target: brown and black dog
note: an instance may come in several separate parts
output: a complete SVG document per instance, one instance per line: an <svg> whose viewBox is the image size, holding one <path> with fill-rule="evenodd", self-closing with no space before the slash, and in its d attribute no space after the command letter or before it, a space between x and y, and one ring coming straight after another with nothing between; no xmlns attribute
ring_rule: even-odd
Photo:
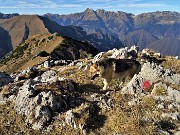
<svg viewBox="0 0 180 135"><path fill-rule="evenodd" d="M124 82L126 77L131 77L131 78L135 75L133 74L138 74L141 69L141 66L139 62L135 60L129 59L120 59L108 58L106 59L102 59L96 62L91 66L89 72L89 77L90 75L91 79L94 79L99 76L104 79L104 85L103 90L107 90L107 88L112 79L120 79L120 81Z"/></svg>

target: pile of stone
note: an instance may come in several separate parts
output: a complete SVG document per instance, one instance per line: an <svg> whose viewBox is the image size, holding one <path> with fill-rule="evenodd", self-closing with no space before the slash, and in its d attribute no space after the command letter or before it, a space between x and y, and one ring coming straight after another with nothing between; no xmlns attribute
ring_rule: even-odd
<svg viewBox="0 0 180 135"><path fill-rule="evenodd" d="M25 70L19 73L15 74L13 74L14 80L11 77L4 73L1 73L1 85L3 85L2 89L0 93L0 103L1 103L5 104L8 100L14 103L14 109L20 114L26 116L26 123L32 125L33 130L34 129L41 129L46 126L51 122L54 113L57 112L61 112L64 108L63 109L64 100L62 99L64 95L53 92L53 87L48 88L48 86L52 86L55 85L55 89L61 93L62 90L66 90L73 91L74 89L74 84L71 80L63 78L58 78L57 72L53 70L48 70L46 71L42 74L37 74L31 78L33 76L30 76L26 78L22 78L22 75L26 75L28 76L28 74L33 72L34 71L38 72L39 71L34 69L36 68L30 68L32 69ZM65 86L64 86L60 84L65 84Z"/></svg>
<svg viewBox="0 0 180 135"><path fill-rule="evenodd" d="M117 49L115 48L106 52L101 52L95 56L92 62L95 63L96 61L100 61L98 60L105 58L103 57L107 58L111 58L122 59L128 59L126 58L130 59L137 58L139 50L139 47L134 45L135 46L130 46L132 47L128 49L128 47Z"/></svg>

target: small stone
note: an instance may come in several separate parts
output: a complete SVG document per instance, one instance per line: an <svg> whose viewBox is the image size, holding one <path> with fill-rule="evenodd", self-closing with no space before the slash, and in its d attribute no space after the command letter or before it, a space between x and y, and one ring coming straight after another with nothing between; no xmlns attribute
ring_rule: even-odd
<svg viewBox="0 0 180 135"><path fill-rule="evenodd" d="M44 64L44 68L50 68L51 66L51 65L49 61L45 61Z"/></svg>
<svg viewBox="0 0 180 135"><path fill-rule="evenodd" d="M41 76L41 80L39 81L44 82L55 82L59 79L58 78L56 71L52 70L51 70L44 72Z"/></svg>
<svg viewBox="0 0 180 135"><path fill-rule="evenodd" d="M159 109L164 109L165 108L164 103L162 103L157 106Z"/></svg>
<svg viewBox="0 0 180 135"><path fill-rule="evenodd" d="M77 127L75 120L75 117L72 111L73 110L70 110L66 112L66 116L65 120L67 124L74 128L78 128Z"/></svg>
<svg viewBox="0 0 180 135"><path fill-rule="evenodd" d="M171 110L175 110L177 108L175 104L171 103L173 104L168 105L168 109Z"/></svg>

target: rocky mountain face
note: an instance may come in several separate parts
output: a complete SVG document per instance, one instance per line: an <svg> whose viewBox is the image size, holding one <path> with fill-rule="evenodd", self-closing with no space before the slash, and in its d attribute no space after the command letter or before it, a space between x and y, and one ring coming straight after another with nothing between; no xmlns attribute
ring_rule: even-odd
<svg viewBox="0 0 180 135"><path fill-rule="evenodd" d="M4 28L0 27L0 42L1 40L0 45L0 58L1 58L6 55L6 54L12 50L12 47L9 32L8 34L8 30L7 32Z"/></svg>
<svg viewBox="0 0 180 135"><path fill-rule="evenodd" d="M180 98L180 61L173 57L156 58L163 61L162 63L156 63L157 61L146 62L144 63L139 60L141 63L141 71L132 78L127 79L123 84L118 80L113 80L108 90L102 90L103 85L101 76L92 81L87 76L89 67L95 59L95 61L109 57L115 56L114 53L127 49L126 47L119 50L112 50L98 54L94 57L85 55L85 59L72 60L69 64L66 59L65 63L59 60L55 60L53 56L45 61L40 61L40 59L34 58L34 60L40 62L34 65L29 65L29 68L24 69L17 72L11 72L10 75L4 72L0 72L0 134L34 134L38 135L43 134L85 134L134 134L138 135L140 134L179 135L180 131ZM45 48L47 53L39 53L37 57L44 57L51 50L52 46L49 46L50 43L54 45L54 48L65 47L69 46L69 43L75 42L77 45L77 41L53 35L47 35L42 36L42 35L29 39L25 43L31 43L30 45L25 47L21 46L25 49L30 46L21 58L30 53L35 52L35 50L42 47ZM138 52L137 60L142 52ZM59 44L61 40L62 44L60 46ZM42 37L40 41L36 41ZM59 55L64 52L62 50ZM71 54L73 50L71 47ZM11 68L9 66L5 68Z"/></svg>
<svg viewBox="0 0 180 135"><path fill-rule="evenodd" d="M0 19L7 19L11 18L15 16L19 16L19 14L18 13L8 14L4 14L0 12Z"/></svg>
<svg viewBox="0 0 180 135"><path fill-rule="evenodd" d="M95 11L91 9L86 9L84 12L66 15L52 14L45 14L44 16L50 19L55 21L61 25L65 26L72 25L79 26L83 28L87 33L96 33L101 32L104 34L109 33L107 34L112 35L118 38L123 42L125 47L126 46L139 45L141 49L147 47L152 43L158 40L161 47L163 43L167 44L164 46L168 46L170 44L160 41L163 41L159 39L164 39L170 37L179 37L180 35L180 31L179 29L180 25L180 21L179 19L180 13L176 12L165 11L161 12L157 11L158 12L145 13L137 15L135 15L123 12L114 12L102 10L97 10ZM173 54L171 53L166 52L165 56L166 55L176 55L176 53ZM173 47L171 52L176 51ZM179 44L174 48L179 48ZM161 49L160 52L164 52Z"/></svg>
<svg viewBox="0 0 180 135"><path fill-rule="evenodd" d="M87 41L91 43L100 50L106 50L111 49L115 47L119 48L123 46L121 42L118 38L113 37L112 35L104 34L101 32L94 34L87 35L85 31L80 27L72 26L61 26L59 25L55 22L48 19L47 18L35 15L19 15L21 16L16 16L12 18L8 19L0 20L0 28L1 26L0 32L5 34L7 35L6 37L8 38L2 38L2 42L1 43L2 49L7 47L12 48L9 51L16 48L18 45L30 37L39 34L48 34L57 32L59 34L63 36L67 36L80 41Z"/></svg>
<svg viewBox="0 0 180 135"><path fill-rule="evenodd" d="M180 23L179 17L180 13L176 12L165 11L161 12L157 11L159 12L145 13L141 14L134 17L134 21L136 29L142 29L142 28L147 31L160 38L162 38L171 36L175 37L179 37L180 33L178 29L179 29Z"/></svg>
<svg viewBox="0 0 180 135"><path fill-rule="evenodd" d="M157 41L150 44L149 47L150 48L153 50L155 50L162 53L162 55L167 55L165 54L171 55L180 56L180 38L176 37L169 37L159 40L157 40Z"/></svg>
<svg viewBox="0 0 180 135"><path fill-rule="evenodd" d="M130 14L122 12L114 13L116 12L110 12L103 10L99 10L95 11L91 9L86 9L84 12L66 15L50 14L45 14L44 16L51 19L64 26L73 25L82 27L88 34L98 32L108 33L109 34L117 37L122 39L123 36L134 30L133 19L133 14Z"/></svg>
<svg viewBox="0 0 180 135"><path fill-rule="evenodd" d="M126 46L131 47L133 42L134 45L140 46L139 47L141 50L145 48L148 48L149 44L150 44L158 40L159 39L150 33L142 29L134 31L130 33L129 33L123 41L123 44L128 45ZM160 50L159 52L161 52Z"/></svg>

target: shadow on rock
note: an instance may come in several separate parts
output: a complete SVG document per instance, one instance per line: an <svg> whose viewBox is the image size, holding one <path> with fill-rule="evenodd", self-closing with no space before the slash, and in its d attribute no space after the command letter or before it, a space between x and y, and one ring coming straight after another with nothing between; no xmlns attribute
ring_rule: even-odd
<svg viewBox="0 0 180 135"><path fill-rule="evenodd" d="M99 86L94 84L82 84L78 86L78 89L80 93L84 93L85 92L90 94L91 93L104 94L108 91L101 90L103 89Z"/></svg>

